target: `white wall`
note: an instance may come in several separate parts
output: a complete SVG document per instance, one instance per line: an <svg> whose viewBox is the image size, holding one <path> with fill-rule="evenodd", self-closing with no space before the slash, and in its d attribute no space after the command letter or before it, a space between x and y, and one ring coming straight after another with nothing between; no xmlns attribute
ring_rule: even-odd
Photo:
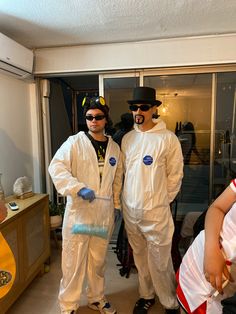
<svg viewBox="0 0 236 314"><path fill-rule="evenodd" d="M34 155L32 145L31 107L30 92L31 84L19 80L0 73L0 172L3 173L2 182L6 195L9 195L13 193L13 184L18 177L27 176L32 180L34 180L34 165L35 161L38 157Z"/></svg>
<svg viewBox="0 0 236 314"><path fill-rule="evenodd" d="M86 45L56 48L44 48L35 50L36 63L35 70L35 74L53 73L97 71L122 70L125 69L136 69L162 67L223 64L236 63L236 34L229 34L227 35L205 36L200 37L178 38L148 41L110 44Z"/></svg>

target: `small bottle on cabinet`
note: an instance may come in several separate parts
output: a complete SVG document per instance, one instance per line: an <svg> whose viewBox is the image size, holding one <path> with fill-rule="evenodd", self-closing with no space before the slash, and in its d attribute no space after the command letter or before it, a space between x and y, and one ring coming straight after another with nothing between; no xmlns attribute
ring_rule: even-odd
<svg viewBox="0 0 236 314"><path fill-rule="evenodd" d="M3 187L1 181L2 173L0 173L0 200L5 200L5 195Z"/></svg>

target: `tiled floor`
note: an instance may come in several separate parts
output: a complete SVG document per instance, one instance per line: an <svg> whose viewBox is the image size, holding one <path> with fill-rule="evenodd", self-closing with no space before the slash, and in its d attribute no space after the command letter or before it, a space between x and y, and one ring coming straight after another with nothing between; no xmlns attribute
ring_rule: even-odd
<svg viewBox="0 0 236 314"><path fill-rule="evenodd" d="M61 250L56 249L52 241L52 252L50 270L41 277L37 277L25 291L17 301L6 314L59 314L60 312L57 300L58 289L61 276L60 263L60 256ZM119 269L116 265L118 262L116 255L111 247L108 253L108 264L106 274L106 296L116 309L118 314L132 314L133 307L135 302L138 297L137 282L137 275L135 270L133 270L129 278L121 277L119 273ZM88 308L87 305L86 295L84 293L81 300L81 306L76 313L81 314L93 314L98 313ZM163 314L164 312L158 301L149 312L149 314Z"/></svg>

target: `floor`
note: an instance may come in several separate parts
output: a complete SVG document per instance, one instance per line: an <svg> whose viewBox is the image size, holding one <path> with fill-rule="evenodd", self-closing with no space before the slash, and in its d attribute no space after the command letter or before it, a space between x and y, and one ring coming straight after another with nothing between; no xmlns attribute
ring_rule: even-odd
<svg viewBox="0 0 236 314"><path fill-rule="evenodd" d="M60 314L60 312L57 300L59 282L61 277L60 262L61 248L57 249L53 240L52 240L51 245L52 249L50 269L43 276L35 278L35 279L8 311L7 314L17 314L21 313L28 314ZM117 314L132 314L133 307L135 302L138 298L138 289L137 274L134 268L129 278L121 277L119 273L119 268L117 265L118 261L111 244L108 253L108 261L106 275L106 295L108 299L117 310ZM86 296L84 293L81 299L81 307L78 309L77 314L93 314L98 313L86 307L87 303ZM163 314L164 311L158 300L155 305L150 309L149 314Z"/></svg>

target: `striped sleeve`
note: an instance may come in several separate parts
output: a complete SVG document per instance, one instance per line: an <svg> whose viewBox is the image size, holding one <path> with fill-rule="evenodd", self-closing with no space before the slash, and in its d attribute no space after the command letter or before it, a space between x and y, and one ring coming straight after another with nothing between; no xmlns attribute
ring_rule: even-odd
<svg viewBox="0 0 236 314"><path fill-rule="evenodd" d="M230 184L231 189L236 193L236 179L233 179Z"/></svg>

